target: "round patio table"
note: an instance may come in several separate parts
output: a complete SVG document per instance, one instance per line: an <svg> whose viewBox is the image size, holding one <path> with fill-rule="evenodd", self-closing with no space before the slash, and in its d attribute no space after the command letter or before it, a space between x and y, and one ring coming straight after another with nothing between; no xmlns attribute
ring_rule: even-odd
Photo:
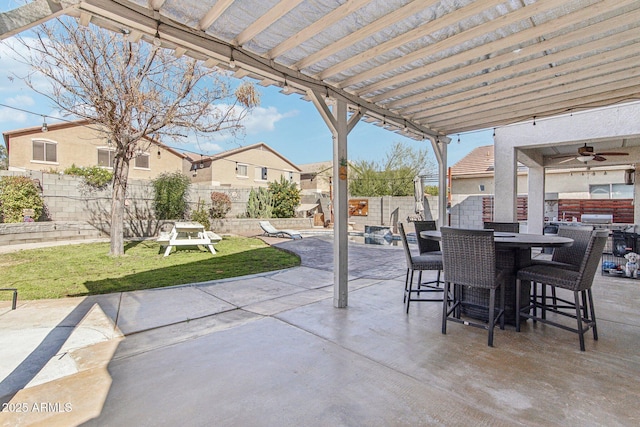
<svg viewBox="0 0 640 427"><path fill-rule="evenodd" d="M505 323L515 324L516 290L516 274L519 269L531 265L531 249L535 247L567 247L573 245L573 239L552 235L542 235L521 233L495 232L494 237L496 249L496 267L506 271L505 280ZM480 320L488 321L489 289L463 288L462 295L462 301L474 305L462 311L467 315ZM522 282L521 307L529 304L530 282ZM419 233L422 238L441 241L441 231L424 231Z"/></svg>

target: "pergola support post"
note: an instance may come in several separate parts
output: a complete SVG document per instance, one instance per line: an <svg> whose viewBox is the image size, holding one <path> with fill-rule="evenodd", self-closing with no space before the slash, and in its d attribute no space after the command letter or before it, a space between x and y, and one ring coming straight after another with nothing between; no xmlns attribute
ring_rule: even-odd
<svg viewBox="0 0 640 427"><path fill-rule="evenodd" d="M332 133L333 145L333 167L332 180L333 184L334 242L333 246L334 256L334 306L338 308L345 308L348 304L348 173L347 140L348 134L355 126L364 113L359 110L348 120L348 110L346 101L338 97L332 110L326 103L323 94L310 90L308 94Z"/></svg>
<svg viewBox="0 0 640 427"><path fill-rule="evenodd" d="M348 303L348 197L347 172L348 168L347 159L347 112L346 101L337 100L336 131L333 136L333 148L334 216L335 220L334 231L334 307L341 308L347 307Z"/></svg>
<svg viewBox="0 0 640 427"><path fill-rule="evenodd" d="M447 180L447 148L450 138L446 137L441 137L437 139L430 138L431 143L438 163L438 184L439 188L438 197L438 217L437 221L439 228L447 224L447 209L448 197L447 193L448 189Z"/></svg>
<svg viewBox="0 0 640 427"><path fill-rule="evenodd" d="M494 144L494 164L502 167L495 167L494 208L494 221L501 222L515 222L517 219L517 167L516 150L509 144L502 144L500 140L496 138Z"/></svg>
<svg viewBox="0 0 640 427"><path fill-rule="evenodd" d="M544 213L545 207L545 169L541 166L529 166L528 175L528 203L527 232L533 234L543 234L543 231L545 223Z"/></svg>
<svg viewBox="0 0 640 427"><path fill-rule="evenodd" d="M634 212L634 223L636 226L636 230L638 229L638 225L640 225L640 169L640 165L634 165L634 190L633 194Z"/></svg>

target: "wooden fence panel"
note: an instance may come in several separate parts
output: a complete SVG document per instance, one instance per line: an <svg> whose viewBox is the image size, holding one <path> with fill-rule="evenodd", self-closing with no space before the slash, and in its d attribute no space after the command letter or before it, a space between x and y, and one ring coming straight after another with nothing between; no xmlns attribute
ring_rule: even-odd
<svg viewBox="0 0 640 427"><path fill-rule="evenodd" d="M583 214L613 214L613 223L634 223L634 210L633 199L558 199L558 218L567 221L572 221L575 217L579 222ZM492 196L483 197L483 221L494 221L494 200ZM526 221L528 216L528 199L526 196L517 198L517 215L518 221Z"/></svg>
<svg viewBox="0 0 640 427"><path fill-rule="evenodd" d="M483 205L483 222L494 221L494 198L491 196L485 196L482 201ZM528 213L528 198L525 196L519 196L517 199L517 221L526 221Z"/></svg>
<svg viewBox="0 0 640 427"><path fill-rule="evenodd" d="M572 221L574 217L579 221L583 214L612 214L614 223L634 223L634 212L633 199L558 199L558 219L562 218L567 221Z"/></svg>

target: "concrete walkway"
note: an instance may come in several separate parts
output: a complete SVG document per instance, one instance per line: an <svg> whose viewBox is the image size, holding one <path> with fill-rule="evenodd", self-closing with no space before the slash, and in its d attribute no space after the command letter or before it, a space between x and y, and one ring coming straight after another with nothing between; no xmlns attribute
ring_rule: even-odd
<svg viewBox="0 0 640 427"><path fill-rule="evenodd" d="M333 308L332 242L318 237L293 241L283 239L276 245L301 255L302 266L260 275L186 286L82 298L41 301L19 301L18 309L11 312L8 302L0 304L0 395L7 411L0 414L1 425L200 426L303 426L532 425L637 425L640 421L640 348L639 281L598 276L594 288L601 340L587 339L587 352L579 352L576 335L542 325L525 325L519 335L512 327L496 332L495 348L486 347L486 331L452 324L447 335L440 334L441 304L415 303L407 316L402 301L405 264L402 248L350 244L350 296L348 309Z"/></svg>

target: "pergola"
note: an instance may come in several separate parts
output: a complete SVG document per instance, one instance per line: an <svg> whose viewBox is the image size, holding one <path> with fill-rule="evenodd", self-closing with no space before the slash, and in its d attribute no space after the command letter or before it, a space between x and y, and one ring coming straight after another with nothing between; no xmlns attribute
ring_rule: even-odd
<svg viewBox="0 0 640 427"><path fill-rule="evenodd" d="M5 38L59 15L71 15L85 25L90 23L124 33L133 41L145 40L175 51L176 56L188 55L202 60L205 66L217 66L234 72L235 76L257 79L261 85L282 87L284 93L300 93L314 103L333 134L334 154L335 269L334 306L347 306L347 188L346 169L348 133L361 119L418 140L430 140L439 164L439 186L446 189L447 135L480 129L497 128L517 122L617 103L640 96L640 0L627 0L263 0L35 0L26 5L0 15L0 38ZM445 191L440 191L439 222L446 218ZM515 203L514 191L509 198Z"/></svg>

